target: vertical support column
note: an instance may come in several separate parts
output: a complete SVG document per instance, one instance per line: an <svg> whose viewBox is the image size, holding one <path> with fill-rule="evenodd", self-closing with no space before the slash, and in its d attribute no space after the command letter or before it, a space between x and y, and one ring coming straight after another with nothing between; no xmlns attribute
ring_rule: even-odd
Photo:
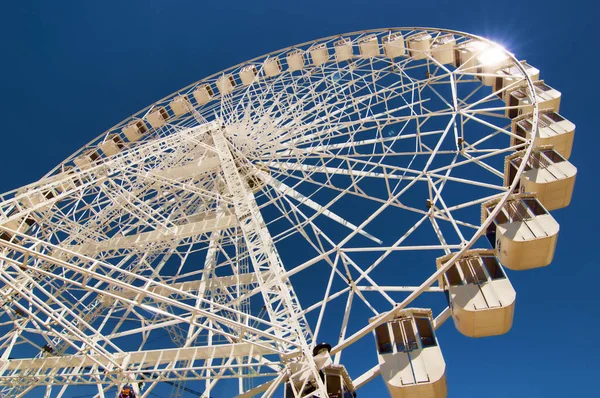
<svg viewBox="0 0 600 398"><path fill-rule="evenodd" d="M210 241L205 260L202 276L200 288L198 292L198 299L196 303L197 308L201 305L201 299L204 299L207 288L210 283L210 280L214 273L216 267L218 248L221 238L221 231L218 230L211 233ZM210 397L211 391L215 381L215 379L207 378L205 382L205 389L204 394L206 397ZM209 321L209 326L211 329L208 333L208 345L212 345L214 336L212 329L213 326L212 321ZM220 204L217 208L217 216L221 216L223 213L223 208ZM211 366L213 358L212 357L207 360L207 366ZM213 311L213 305L210 306L210 311Z"/></svg>
<svg viewBox="0 0 600 398"><path fill-rule="evenodd" d="M220 161L223 174L233 200L235 213L247 245L248 251L265 303L271 322L281 327L273 332L279 337L292 341L296 347L290 346L281 348L288 351L299 347L304 355L300 361L305 371L309 370L318 385L322 395L326 397L326 391L318 373L319 370L314 362L309 345L312 339L312 334L293 289L288 279L284 277L285 270L252 192L239 171L222 130L218 129L211 132Z"/></svg>

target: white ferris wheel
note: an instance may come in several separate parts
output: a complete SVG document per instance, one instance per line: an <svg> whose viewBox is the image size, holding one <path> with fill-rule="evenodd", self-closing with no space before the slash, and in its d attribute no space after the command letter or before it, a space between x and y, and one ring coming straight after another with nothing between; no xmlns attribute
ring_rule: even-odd
<svg viewBox="0 0 600 398"><path fill-rule="evenodd" d="M511 327L516 294L503 267L519 271L551 263L559 227L549 211L569 205L577 169L569 162L575 126L559 114L560 93L539 79L539 70L489 40L460 32L426 28L396 28L348 33L309 42L261 56L205 78L162 99L103 133L38 181L0 196L0 396L115 397L130 388L132 396L145 397L167 389L171 398L191 394L217 398L217 391L232 391L231 396L350 397L377 377L382 377L392 397L421 396L446 397L445 359L434 331L450 318L461 333L475 338L503 334Z"/></svg>

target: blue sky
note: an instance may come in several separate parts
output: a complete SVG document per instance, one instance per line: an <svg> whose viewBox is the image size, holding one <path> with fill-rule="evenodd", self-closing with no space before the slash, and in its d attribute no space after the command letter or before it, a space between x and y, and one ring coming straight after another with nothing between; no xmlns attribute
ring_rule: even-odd
<svg viewBox="0 0 600 398"><path fill-rule="evenodd" d="M530 1L515 3L475 1L404 2L396 1L245 1L231 0L226 2L145 0L89 2L75 1L18 1L3 5L2 32L2 116L0 154L3 163L0 190L4 192L33 181L101 132L154 101L194 81L255 56L312 39L350 31L380 27L427 26L454 29L481 35L496 41L541 70L542 79L562 92L561 113L578 126L571 161L580 170L571 207L553 213L562 226L554 264L544 269L509 274L518 296L514 327L506 336L476 340L461 336L449 322L438 333L447 365L449 397L529 397L590 396L595 389L592 382L600 373L598 344L594 341L600 323L593 275L597 262L593 248L597 246L596 223L600 221L593 208L585 209L586 203L598 194L593 164L600 141L592 116L597 110L594 98L598 85L593 79L596 57L594 12L581 1ZM374 397L384 390L381 381L358 392L359 396Z"/></svg>

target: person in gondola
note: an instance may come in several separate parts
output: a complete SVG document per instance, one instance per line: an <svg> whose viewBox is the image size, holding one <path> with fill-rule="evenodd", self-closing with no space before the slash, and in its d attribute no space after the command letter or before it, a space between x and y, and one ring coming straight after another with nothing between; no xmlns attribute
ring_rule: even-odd
<svg viewBox="0 0 600 398"><path fill-rule="evenodd" d="M136 397L135 393L131 387L132 386L126 385L128 386L124 386L119 396L119 398L136 398Z"/></svg>

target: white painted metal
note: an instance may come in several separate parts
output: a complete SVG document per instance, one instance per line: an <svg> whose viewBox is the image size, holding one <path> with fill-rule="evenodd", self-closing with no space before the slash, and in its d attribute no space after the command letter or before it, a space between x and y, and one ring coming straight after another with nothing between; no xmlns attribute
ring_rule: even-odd
<svg viewBox="0 0 600 398"><path fill-rule="evenodd" d="M398 398L424 396L433 398L446 397L447 393L446 380L446 365L439 345L433 329L431 311L414 308L401 311L391 322L378 326L374 333L377 347L380 371L392 398ZM423 335L427 329L431 334Z"/></svg>
<svg viewBox="0 0 600 398"><path fill-rule="evenodd" d="M288 67L290 71L294 71L303 69L304 65L304 56L303 51L299 50L296 49L289 52L286 56Z"/></svg>
<svg viewBox="0 0 600 398"><path fill-rule="evenodd" d="M509 331L512 326L516 296L515 290L498 263L493 250L483 249L470 251L440 279L440 285L446 290L452 316L456 328L463 334L470 337L483 337L503 334ZM450 257L450 254L437 259L438 268Z"/></svg>
<svg viewBox="0 0 600 398"><path fill-rule="evenodd" d="M410 36L406 38L407 45L409 49L409 56L416 60L426 58L430 51L432 36L427 32L420 32Z"/></svg>
<svg viewBox="0 0 600 398"><path fill-rule="evenodd" d="M525 160L527 164L525 172L521 175L518 189L522 192L528 192L535 193L536 197L547 210L554 210L566 207L570 204L573 193L577 171L576 167L563 157L551 146L547 147L538 147L528 159L524 159L522 153L518 152L507 157L505 167L505 185L511 185L513 181L513 177L521 162Z"/></svg>
<svg viewBox="0 0 600 398"><path fill-rule="evenodd" d="M171 109L176 116L180 116L185 114L189 112L192 107L187 95L182 95L172 99L169 105Z"/></svg>
<svg viewBox="0 0 600 398"><path fill-rule="evenodd" d="M391 33L390 34L382 38L382 42L384 50L385 55L390 58L395 58L406 54L405 47L404 39L401 32Z"/></svg>
<svg viewBox="0 0 600 398"><path fill-rule="evenodd" d="M502 264L511 269L520 270L548 266L553 258L559 231L559 225L549 212L537 200L534 193L525 193L511 196L488 229L488 235L492 241L498 257ZM482 204L482 219L486 217L495 206L496 200Z"/></svg>
<svg viewBox="0 0 600 398"><path fill-rule="evenodd" d="M124 146L123 139L118 134L114 134L109 135L104 143L100 145L100 149L101 149L105 156L109 157L116 154L122 150Z"/></svg>
<svg viewBox="0 0 600 398"><path fill-rule="evenodd" d="M535 99L540 109L551 109L555 112L559 112L560 106L561 93L557 90L545 84L543 80L534 82L534 90L529 92L529 88L523 85L506 93L506 103L509 108L507 110L507 116L513 118L525 114L532 113L533 109L533 96L528 93L532 92L535 93Z"/></svg>
<svg viewBox="0 0 600 398"><path fill-rule="evenodd" d="M247 86L251 84L254 80L257 74L257 69L255 65L248 65L241 69L239 73L240 80L241 80L243 85Z"/></svg>
<svg viewBox="0 0 600 398"><path fill-rule="evenodd" d="M202 85L200 85L193 91L193 95L198 105L203 105L210 101L213 97L214 95L213 90L210 85L206 84Z"/></svg>
<svg viewBox="0 0 600 398"><path fill-rule="evenodd" d="M347 61L353 58L352 40L343 37L338 40L334 42L334 46L336 57L337 62Z"/></svg>
<svg viewBox="0 0 600 398"><path fill-rule="evenodd" d="M273 77L278 75L281 73L282 67L280 62L278 58L268 58L264 63L263 67L265 73L267 77Z"/></svg>
<svg viewBox="0 0 600 398"><path fill-rule="evenodd" d="M375 35L367 35L359 40L358 43L361 56L367 58L376 56L380 54L380 48L378 42L378 37Z"/></svg>
<svg viewBox="0 0 600 398"><path fill-rule="evenodd" d="M431 47L431 55L433 59L437 61L441 64L454 64L455 60L455 48L456 42L455 38L453 34L443 34L445 35L440 35L433 40Z"/></svg>
<svg viewBox="0 0 600 398"><path fill-rule="evenodd" d="M565 158L569 159L572 149L576 125L551 109L546 109L541 112L539 117L537 133L534 145L538 148L544 146L551 146ZM531 140L534 136L532 118L533 114L526 114L514 119L512 125L512 133L515 134L511 138L511 145L515 145L521 143L525 140Z"/></svg>
<svg viewBox="0 0 600 398"><path fill-rule="evenodd" d="M486 231L522 178L526 162L516 169L513 181L504 183L504 158L517 151L526 161L545 135L538 136L538 101L546 101L533 82L536 76L509 53L500 54L510 67L486 63L481 51L493 45L484 39L453 31L410 28L357 32L304 43L259 57L199 81L151 105L86 145L42 179L0 197L0 383L2 395L19 396L43 384L48 394L70 394L72 387L108 397L123 383L145 383L139 394L148 395L163 382L174 382L172 397L176 397L185 385L213 396L217 384L234 379L241 396L278 396L289 379L316 389L315 396L327 396L311 349L325 337L331 341L332 369L346 368L347 384L360 387L382 371L374 361L361 377L343 350L354 344L376 349L366 334L397 316L424 292L443 301L443 288L433 285ZM422 384L433 371L424 356L415 357L412 377ZM573 128L558 120L550 128L562 127L560 150L570 154ZM516 88L527 97L517 104L504 102ZM452 315L448 307L435 317L436 328ZM527 118L531 126L526 133L515 127ZM532 115L515 118L511 129L508 112ZM436 271L436 259L442 249L447 256ZM415 286L404 283L407 276L424 282ZM485 202L487 214L480 220L476 215ZM242 381L258 378L260 387Z"/></svg>
<svg viewBox="0 0 600 398"><path fill-rule="evenodd" d="M140 139L148 130L146 124L141 120L137 120L130 123L125 127L123 129L123 133L129 141L136 141Z"/></svg>
<svg viewBox="0 0 600 398"><path fill-rule="evenodd" d="M147 115L147 119L150 124L153 128L158 128L163 126L167 121L169 117L168 113L164 107L158 107L151 110L151 112Z"/></svg>
<svg viewBox="0 0 600 398"><path fill-rule="evenodd" d="M231 93L235 87L236 85L234 77L230 74L229 74L221 76L216 82L216 85L221 95L225 95Z"/></svg>
<svg viewBox="0 0 600 398"><path fill-rule="evenodd" d="M329 60L329 55L326 43L321 43L315 45L309 49L309 52L314 65L319 66L325 63Z"/></svg>

